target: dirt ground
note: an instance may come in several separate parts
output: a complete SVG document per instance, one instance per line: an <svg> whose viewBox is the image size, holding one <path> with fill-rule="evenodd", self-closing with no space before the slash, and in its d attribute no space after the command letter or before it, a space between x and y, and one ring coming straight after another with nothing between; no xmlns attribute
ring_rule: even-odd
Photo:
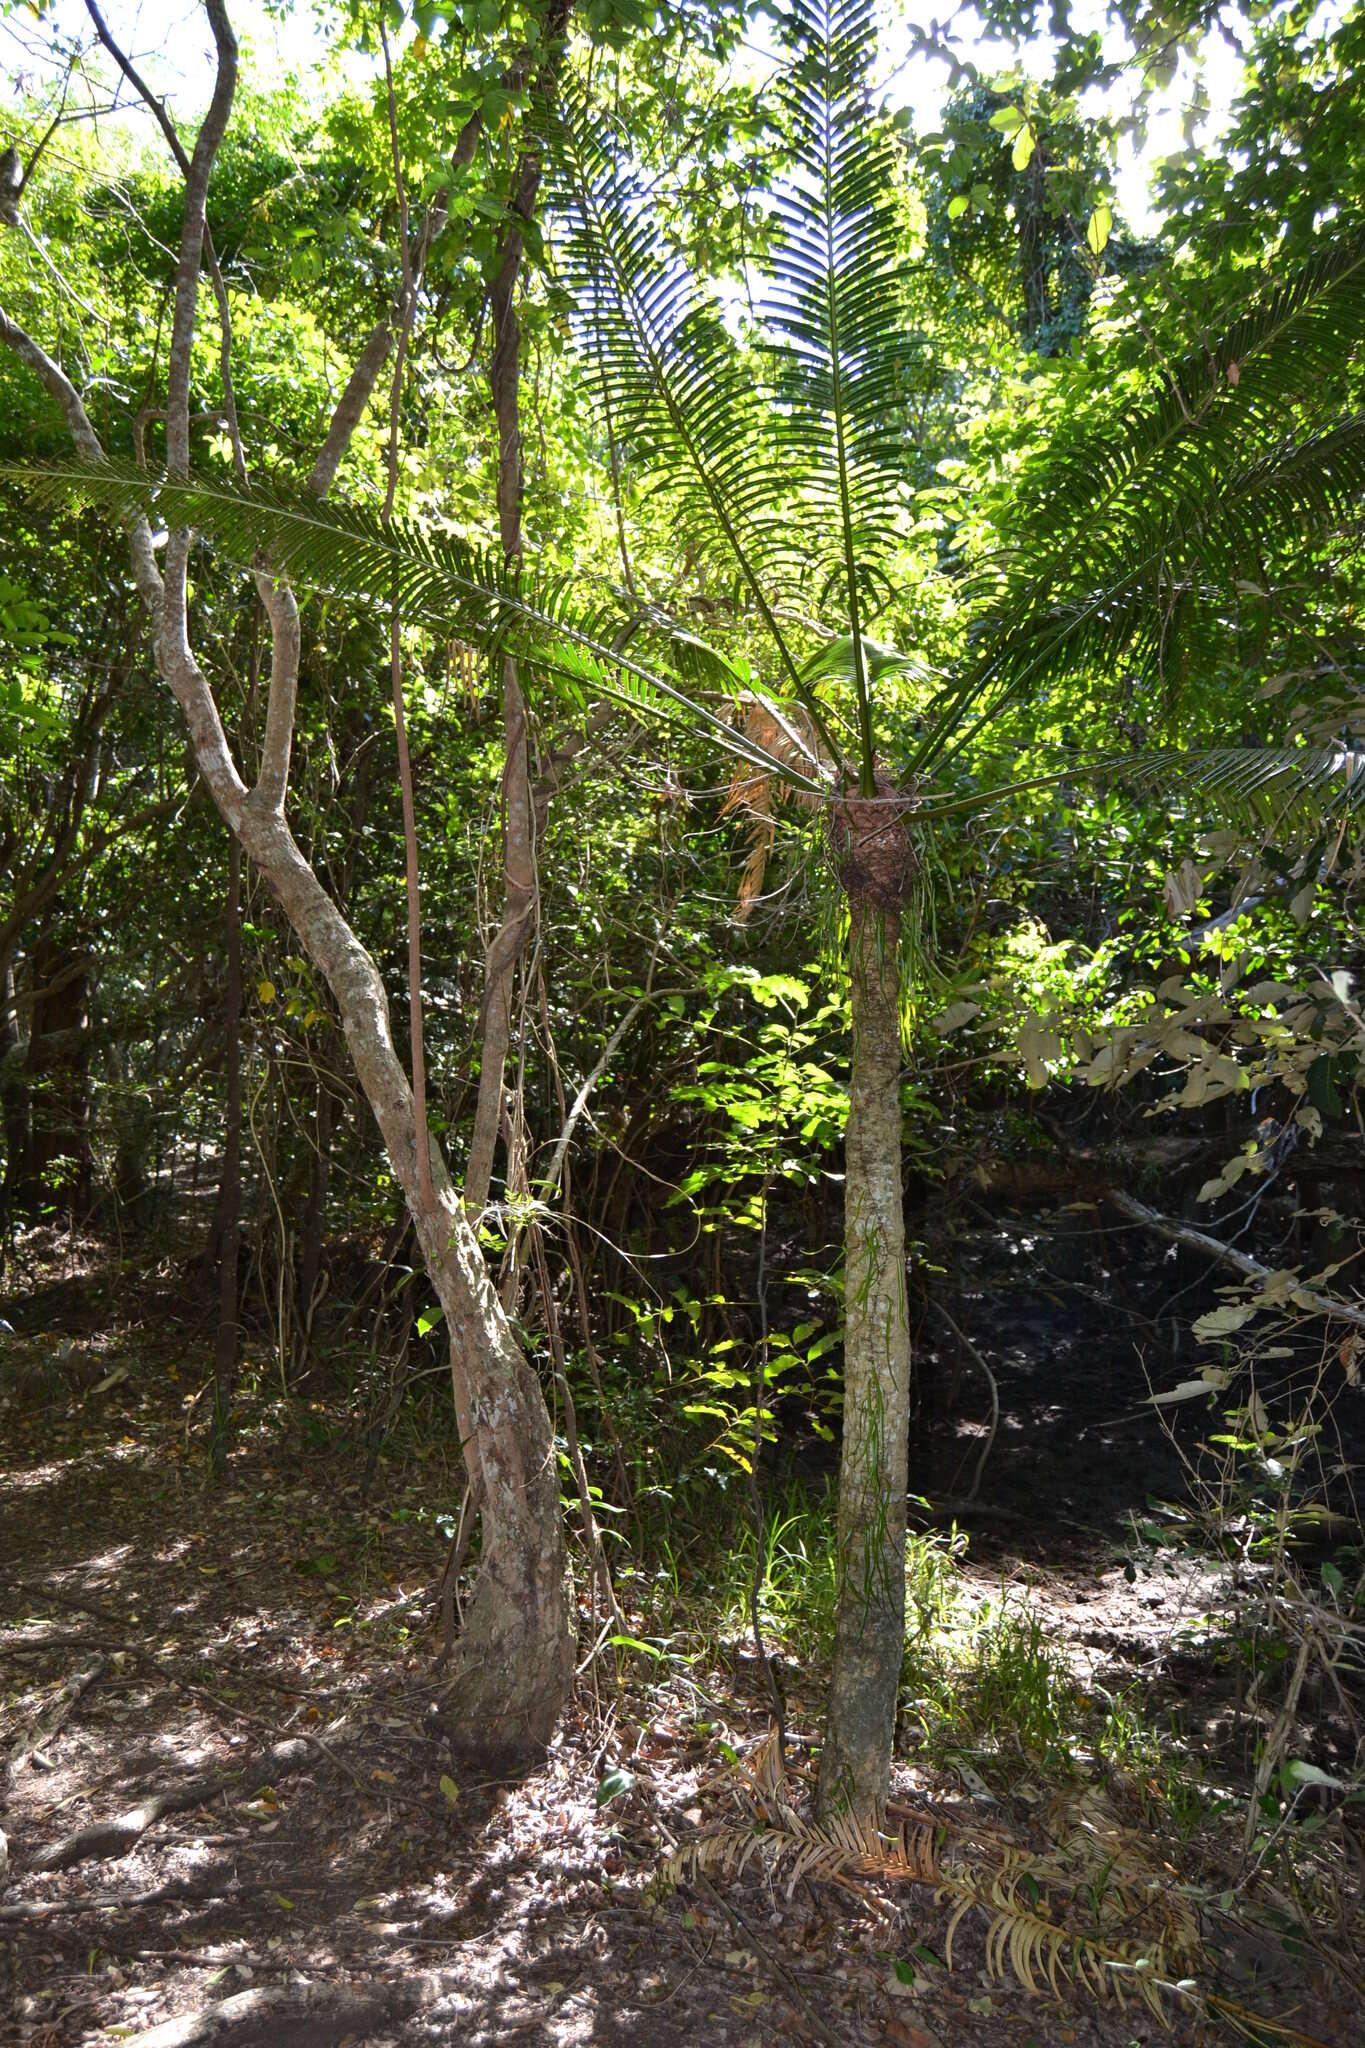
<svg viewBox="0 0 1365 2048"><path fill-rule="evenodd" d="M427 1596L446 1549L430 1508L455 1501L455 1479L436 1462L385 1465L367 1499L360 1458L281 1436L267 1398L252 1404L224 1486L210 1489L187 1411L209 1366L168 1324L134 1319L120 1281L93 1264L73 1247L69 1280L11 1293L0 1361L0 1743L7 1758L8 1879L0 1885L0 2043L45 2048L119 2040L176 2048L194 2043L545 2044L891 2044L891 2048L1114 2048L1233 2039L1226 2025L1172 2002L1169 2035L1141 2005L1021 1984L988 1968L985 1913L969 1913L943 1968L949 1907L924 1883L771 1883L758 1856L742 1875L671 1883L663 1867L672 1848L745 1813L728 1751L748 1756L768 1732L756 1660L742 1638L699 1656L681 1631L660 1659L591 1663L551 1752L520 1777L490 1781L452 1743ZM966 1571L969 1598L1027 1597L1083 1683L1156 1685L1180 1651L1180 1627L1217 1597L1217 1573L1196 1566L1124 1574L1122 1519L1174 1473L1175 1461L1141 1409L1142 1371L1103 1298L1079 1314L1064 1280L1011 1287L998 1248L965 1285L976 1308L994 1287L1011 1336L994 1349L1001 1415ZM1204 1912L1201 1982L1331 2048L1361 2040L1357 1989L1333 1946L1283 1940L1268 1920ZM913 1744L897 1772L895 1799L949 1835L983 1830L1036 1848L1058 1787L1016 1782L998 1799L974 1769L917 1763ZM965 1422L940 1431L918 1477L946 1488L981 1442L964 1388ZM821 1673L789 1679L792 1756L800 1766L818 1730ZM1146 1829L1145 1851L1158 1888L1210 1890L1210 1875ZM1144 1832L1129 1786L1104 1790L1134 1839ZM1100 1788L1100 1767L1078 1757L1067 1800Z"/></svg>

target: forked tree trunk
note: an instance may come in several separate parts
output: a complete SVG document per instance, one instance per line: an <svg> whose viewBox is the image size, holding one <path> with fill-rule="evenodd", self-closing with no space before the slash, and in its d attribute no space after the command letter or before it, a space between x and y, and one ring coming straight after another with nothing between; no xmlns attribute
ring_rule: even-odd
<svg viewBox="0 0 1365 2048"><path fill-rule="evenodd" d="M299 667L299 620L292 594L261 570L255 580L271 625L272 663L259 778L249 792L237 771L210 685L190 648L186 610L191 533L181 528L168 535L161 567L145 514L127 521L133 578L154 625L157 668L181 707L198 768L222 817L273 890L301 943L332 991L359 1082L372 1108L447 1321L453 1388L462 1451L482 1521L479 1573L466 1613L454 1707L457 1733L486 1754L544 1742L569 1692L575 1641L560 1517L556 1449L540 1384L517 1345L439 1151L423 1127L430 1172L419 1174L413 1093L393 1046L387 998L377 967L301 852L285 819ZM238 53L223 0L204 0L219 59L212 97L189 159L160 111L187 182L167 361L166 460L173 475L189 472L191 355L205 246L207 186L233 103ZM58 403L81 458L98 465L105 455L82 401L63 369L0 307L0 342L26 363ZM358 365L313 475L312 488L325 492L388 350L386 334Z"/></svg>
<svg viewBox="0 0 1365 2048"><path fill-rule="evenodd" d="M909 875L909 848L900 811L884 797L878 802L846 802L836 815L835 830L850 907L851 1072L846 1144L845 1247L845 1378L838 1521L838 1593L835 1655L819 1782L821 1812L880 1817L887 1797L904 1638L906 1497L910 1375L902 1188L899 1083L901 1060L899 941L901 908Z"/></svg>
<svg viewBox="0 0 1365 2048"><path fill-rule="evenodd" d="M353 1063L408 1203L427 1267L446 1317L460 1442L481 1512L482 1542L479 1573L465 1619L454 1708L455 1734L479 1749L513 1751L547 1741L571 1683L574 1641L560 1512L557 1462L550 1420L538 1380L517 1345L485 1268L484 1258L436 1145L429 1145L431 1200L425 1200L418 1175L412 1092L393 1045L387 997L376 966L314 874L283 820L251 794L240 807L242 846L272 886L292 926L333 993Z"/></svg>

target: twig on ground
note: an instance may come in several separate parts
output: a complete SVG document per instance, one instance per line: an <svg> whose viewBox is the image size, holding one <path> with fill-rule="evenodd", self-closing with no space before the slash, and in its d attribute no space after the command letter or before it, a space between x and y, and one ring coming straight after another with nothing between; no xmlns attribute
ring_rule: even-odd
<svg viewBox="0 0 1365 2048"><path fill-rule="evenodd" d="M826 2025L784 1966L776 1960L744 1918L720 1893L702 1871L696 1870L687 1881L725 1915L742 1935L762 1965L780 1986L804 2026L829 2048L846 2048L837 2035Z"/></svg>
<svg viewBox="0 0 1365 2048"><path fill-rule="evenodd" d="M139 1911L159 1904L186 1901L212 1903L232 1897L240 1888L236 1881L224 1887L216 1876L210 1882L203 1879L177 1880L140 1892L110 1894L53 1900L33 1900L17 1901L0 1907L0 1923L40 1922L51 1918L76 1916L88 1913L111 1913Z"/></svg>

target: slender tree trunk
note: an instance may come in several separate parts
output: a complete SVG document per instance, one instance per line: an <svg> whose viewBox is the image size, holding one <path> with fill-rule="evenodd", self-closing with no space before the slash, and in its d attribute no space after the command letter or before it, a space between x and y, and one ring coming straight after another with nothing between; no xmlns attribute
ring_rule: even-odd
<svg viewBox="0 0 1365 2048"><path fill-rule="evenodd" d="M225 1112L221 1175L215 1219L219 1285L218 1320L215 1345L215 1396L210 1458L216 1471L223 1470L231 1434L231 1413L238 1349L242 1094L241 1022L243 995L241 928L241 847L235 835L229 834L229 874L225 909L226 977L224 1000L224 1044Z"/></svg>
<svg viewBox="0 0 1365 2048"><path fill-rule="evenodd" d="M464 1192L467 1210L475 1219L486 1204L503 1108L505 1066L511 1038L511 1009L515 971L534 926L537 912L536 842L544 823L544 805L538 817L531 789L526 707L514 659L504 661L504 909L501 925L488 951L485 973L479 1089ZM502 239L502 261L490 289L493 344L490 366L490 391L498 430L499 458L496 492L501 543L508 566L518 566L523 552L523 438L520 423L520 328L517 299L525 241L519 229L509 222ZM554 98L573 0L554 0L545 21L546 58L532 80L532 96L544 105ZM543 169L539 150L532 146L520 154L508 208L513 220L532 221Z"/></svg>
<svg viewBox="0 0 1365 2048"><path fill-rule="evenodd" d="M301 1384L313 1378L312 1323L322 1264L322 1249L325 1236L334 1099L325 1079L319 1076L315 1118L315 1147L301 1240L296 1303L296 1333L297 1361Z"/></svg>
<svg viewBox="0 0 1365 2048"><path fill-rule="evenodd" d="M842 805L843 876L850 900L851 1077L846 1142L845 1245L845 1380L838 1523L838 1597L834 1664L819 1782L821 1810L879 1817L887 1797L904 1639L906 1498L910 1371L901 1168L899 940L901 908L909 872L908 844L897 810L883 801Z"/></svg>
<svg viewBox="0 0 1365 2048"><path fill-rule="evenodd" d="M1024 307L1022 338L1027 350L1040 347L1051 314L1048 291L1047 220L1044 153L1036 147L1025 175L1026 193L1017 210L1019 255Z"/></svg>
<svg viewBox="0 0 1365 2048"><path fill-rule="evenodd" d="M88 957L79 938L72 940L50 929L41 935L30 952L30 975L35 988L24 1077L29 1097L28 1144L14 1203L18 1213L35 1222L55 1208L84 1216L90 1207L92 1166L89 1078Z"/></svg>
<svg viewBox="0 0 1365 2048"><path fill-rule="evenodd" d="M10 1228L27 1157L29 1142L29 1104L22 1074L23 1044L18 1015L16 979L12 961L6 961L0 979L0 1116L3 1120L5 1170L0 1209L5 1230Z"/></svg>
<svg viewBox="0 0 1365 2048"><path fill-rule="evenodd" d="M487 953L479 1087L464 1190L466 1207L475 1220L486 1204L503 1112L505 1064L511 1041L512 1008L517 966L536 918L537 898L534 819L531 795L526 708L514 659L504 661L504 912L500 927Z"/></svg>

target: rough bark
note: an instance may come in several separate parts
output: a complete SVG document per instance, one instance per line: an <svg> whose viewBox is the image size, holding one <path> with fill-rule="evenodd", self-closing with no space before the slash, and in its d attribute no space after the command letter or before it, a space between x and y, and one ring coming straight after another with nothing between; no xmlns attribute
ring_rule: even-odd
<svg viewBox="0 0 1365 2048"><path fill-rule="evenodd" d="M887 1797L904 1639L906 1502L910 1368L901 1169L899 907L908 877L908 849L898 812L883 801L842 805L842 874L850 901L851 1077L846 1142L845 1225L845 1382L838 1521L838 1592L835 1654L819 1781L820 1810L880 1817Z"/></svg>

